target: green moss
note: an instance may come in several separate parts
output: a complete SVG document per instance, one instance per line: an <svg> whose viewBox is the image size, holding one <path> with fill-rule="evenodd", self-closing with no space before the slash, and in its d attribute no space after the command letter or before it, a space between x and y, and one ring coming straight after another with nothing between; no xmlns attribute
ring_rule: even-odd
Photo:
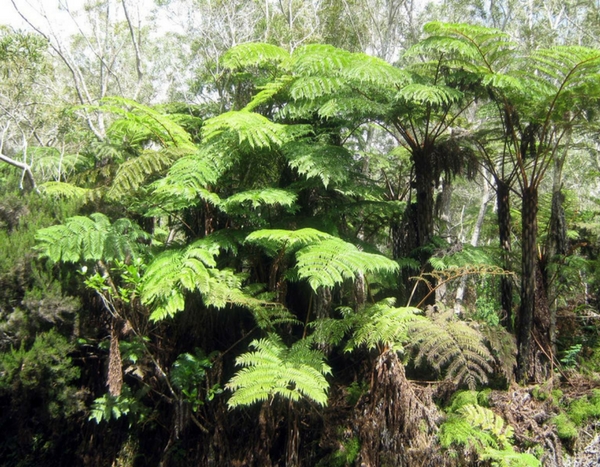
<svg viewBox="0 0 600 467"><path fill-rule="evenodd" d="M596 391L590 398L585 398L577 399L571 402L567 411L570 419L579 427L591 418L596 418L600 417L600 398Z"/></svg>
<svg viewBox="0 0 600 467"><path fill-rule="evenodd" d="M573 422L566 413L561 413L553 418L552 421L555 424L557 433L560 439L565 440L571 440L576 438L578 434L577 428Z"/></svg>

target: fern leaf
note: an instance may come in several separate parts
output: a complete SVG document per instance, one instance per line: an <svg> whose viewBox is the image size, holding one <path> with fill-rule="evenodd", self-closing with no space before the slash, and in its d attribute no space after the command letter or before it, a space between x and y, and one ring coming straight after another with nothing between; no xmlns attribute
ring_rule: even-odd
<svg viewBox="0 0 600 467"><path fill-rule="evenodd" d="M256 209L264 205L279 205L289 208L293 207L297 197L296 193L285 190L270 188L259 190L250 190L238 193L224 200L220 203L220 207L226 212L230 212L241 207L249 202L252 208Z"/></svg>
<svg viewBox="0 0 600 467"><path fill-rule="evenodd" d="M245 242L257 245L265 249L270 254L274 256L284 249L289 253L309 244L317 242L323 239L333 238L329 234L310 228L306 228L293 231L277 229L265 229L254 231L246 237Z"/></svg>
<svg viewBox="0 0 600 467"><path fill-rule="evenodd" d="M324 376L332 371L324 362L324 357L322 353L308 348L306 342L299 341L290 348L284 345L280 337L270 334L268 338L253 341L250 346L256 350L241 355L236 361L237 365L245 367L236 373L226 386L233 394L228 403L230 408L252 404L259 401L264 401L277 395L290 400L295 401L305 398L312 400L320 405L325 405L327 401L327 391L329 386Z"/></svg>
<svg viewBox="0 0 600 467"><path fill-rule="evenodd" d="M181 155L173 151L152 151L148 150L143 152L140 156L130 159L120 164L110 189L107 191L107 196L112 199L117 199L138 189L151 176L160 173L170 166Z"/></svg>
<svg viewBox="0 0 600 467"><path fill-rule="evenodd" d="M224 67L233 70L238 70L249 66L256 67L260 67L269 64L278 64L290 58L289 53L284 49L273 44L261 43L246 43L232 47L223 55L222 62Z"/></svg>
<svg viewBox="0 0 600 467"><path fill-rule="evenodd" d="M393 273L399 270L397 263L381 255L362 252L355 246L340 239L333 237L315 244L306 246L296 253L298 276L302 279L307 279L312 288L316 291L319 287L332 287L348 279L354 279L357 275L378 272Z"/></svg>
<svg viewBox="0 0 600 467"><path fill-rule="evenodd" d="M284 154L288 160L291 167L295 169L307 178L319 178L326 189L331 182L340 184L347 180L349 173L348 168L353 162L352 155L345 147L317 143L297 142L292 142L287 144L282 148Z"/></svg>
<svg viewBox="0 0 600 467"><path fill-rule="evenodd" d="M362 345L366 346L368 349L372 349L381 344L389 347L397 351L403 351L403 346L409 339L409 332L413 323L416 321L427 319L421 316L421 310L411 307L393 307L394 299L387 299L372 305L364 307L354 319L356 322L352 338L346 348L347 351L351 351Z"/></svg>
<svg viewBox="0 0 600 467"><path fill-rule="evenodd" d="M243 110L250 112L255 110L258 107L269 102L278 94L288 87L289 83L293 82L293 77L288 75L276 78L275 81L270 82L260 88L260 90L250 101Z"/></svg>
<svg viewBox="0 0 600 467"><path fill-rule="evenodd" d="M89 197L91 193L90 189L79 187L69 183L63 182L46 182L39 185L39 188L42 193L53 198L60 198L83 201Z"/></svg>
<svg viewBox="0 0 600 467"><path fill-rule="evenodd" d="M67 219L64 224L54 226L39 230L36 235L40 256L46 257L55 262L76 262L90 260L123 260L129 255L136 256L140 248L139 240L147 238L147 234L140 229L137 225L127 219L118 220L112 226L109 219L103 214L94 212L90 217L78 216ZM118 249L114 250L114 244L120 245ZM122 228L127 225L127 229Z"/></svg>
<svg viewBox="0 0 600 467"><path fill-rule="evenodd" d="M289 62L289 67L296 74L302 76L334 76L339 74L352 63L352 53L334 47L330 45L316 44L311 44L295 49Z"/></svg>
<svg viewBox="0 0 600 467"><path fill-rule="evenodd" d="M413 83L405 86L396 94L396 99L409 103L426 104L434 106L447 106L461 100L463 96L461 92L446 86L438 85L433 86L424 84Z"/></svg>
<svg viewBox="0 0 600 467"><path fill-rule="evenodd" d="M229 111L207 120L203 128L203 133L206 140L210 141L223 134L230 134L235 136L239 144L248 144L252 149L263 148L269 148L281 146L287 140L287 130L286 126L272 122L263 116L246 110L240 111Z"/></svg>
<svg viewBox="0 0 600 467"><path fill-rule="evenodd" d="M425 361L435 369L441 371L445 368L447 378L458 384L467 384L470 389L474 389L478 383L484 383L488 381L487 374L493 370L489 362L494 359L484 343L484 336L475 328L455 317L453 311L447 311L443 313L431 314L431 322L418 321L413 324L411 337L414 345L418 350L415 360L417 365Z"/></svg>

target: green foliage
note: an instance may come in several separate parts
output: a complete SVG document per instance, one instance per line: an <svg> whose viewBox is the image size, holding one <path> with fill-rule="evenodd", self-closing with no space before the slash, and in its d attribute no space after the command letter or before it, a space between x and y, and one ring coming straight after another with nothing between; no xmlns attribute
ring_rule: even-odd
<svg viewBox="0 0 600 467"><path fill-rule="evenodd" d="M331 373L330 367L324 363L324 357L322 353L316 350L311 350L305 341L299 341L288 348L277 335L272 334L267 338L253 341L250 345L255 351L244 353L236 359L237 365L244 367L230 380L226 387L234 393L228 402L230 408L253 404L258 401L264 401L279 396L292 401L297 401L303 398L309 399L320 405L325 405L327 401L327 390L329 385L324 376Z"/></svg>
<svg viewBox="0 0 600 467"><path fill-rule="evenodd" d="M439 313L432 312L428 313L429 320L418 321L414 323L415 334L411 334L411 340L417 349L415 360L416 365L426 362L438 371L444 370L447 378L452 380L458 384L465 383L473 390L478 383L484 383L488 381L487 373L491 373L493 369L489 363L494 358L485 344L485 338L474 323L459 320L452 310Z"/></svg>
<svg viewBox="0 0 600 467"><path fill-rule="evenodd" d="M561 413L554 417L550 420L555 424L558 437L563 440L573 440L577 438L579 433L577 427L573 421L569 417L566 413Z"/></svg>
<svg viewBox="0 0 600 467"><path fill-rule="evenodd" d="M147 415L148 410L140 401L144 391L139 394L133 394L131 390L127 385L123 385L121 394L118 396L114 396L108 393L94 400L87 420L94 421L98 424L104 421L117 420L123 417L130 417L142 422Z"/></svg>
<svg viewBox="0 0 600 467"><path fill-rule="evenodd" d="M445 422L441 425L438 435L442 447L449 449L455 446L460 446L476 453L481 460L490 460L494 466L511 467L540 467L540 462L533 455L526 453L517 453L511 443L514 432L512 427L506 424L504 420L488 408L482 407L476 403L467 403L465 398L461 397L460 407L454 409ZM466 392L470 399L477 396L472 392ZM458 401L454 400L453 407L458 406Z"/></svg>
<svg viewBox="0 0 600 467"><path fill-rule="evenodd" d="M249 190L238 193L222 201L218 206L226 212L234 212L237 210L243 210L248 203L254 209L267 205L280 205L292 210L297 197L295 193L285 190L270 188L259 190Z"/></svg>
<svg viewBox="0 0 600 467"><path fill-rule="evenodd" d="M169 377L174 387L181 391L183 397L191 406L194 412L205 402L201 396L202 390L200 386L206 378L206 370L212 367L212 363L210 357L205 355L201 349L196 348L194 353L184 353L179 355L173 364L171 370ZM205 396L207 400L212 400L214 396L222 391L218 386L212 388Z"/></svg>
<svg viewBox="0 0 600 467"><path fill-rule="evenodd" d="M581 426L590 419L595 419L600 417L600 390L594 389L590 397L583 397L572 401L567 408L567 413L569 417L577 426Z"/></svg>
<svg viewBox="0 0 600 467"><path fill-rule="evenodd" d="M430 324L417 308L409 307L393 307L395 300L387 299L374 304L365 306L354 318L355 322L353 335L345 350L352 350L362 345L371 349L381 344L389 347L397 351L402 351L405 344L411 341L414 337L411 332L416 321L426 321Z"/></svg>
<svg viewBox="0 0 600 467"><path fill-rule="evenodd" d="M107 216L101 213L95 213L87 217L77 216L67 219L64 224L49 227L39 230L36 236L40 256L47 257L54 262L74 262L93 260L123 260L128 256L136 257L142 248L139 240L148 238L147 234L128 218L119 219L112 224Z"/></svg>
<svg viewBox="0 0 600 467"><path fill-rule="evenodd" d="M75 345L52 329L46 333L39 334L30 347L23 341L18 349L13 349L0 355L0 392L13 398L13 403L26 405L33 404L36 398L44 402L41 406L51 418L69 417L83 409L81 397L76 386L76 382L80 375L80 370L73 363L70 355L75 351Z"/></svg>

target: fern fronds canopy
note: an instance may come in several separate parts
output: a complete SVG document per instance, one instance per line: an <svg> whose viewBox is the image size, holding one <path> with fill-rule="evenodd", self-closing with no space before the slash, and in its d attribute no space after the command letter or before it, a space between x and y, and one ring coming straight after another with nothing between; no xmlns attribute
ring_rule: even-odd
<svg viewBox="0 0 600 467"><path fill-rule="evenodd" d="M233 392L232 396L228 402L230 408L253 404L259 401L264 401L276 396L293 401L297 401L303 398L309 399L322 406L327 403L327 392L329 385L324 375L331 374L331 369L324 361L324 357L321 352L309 348L308 344L304 341L296 342L290 349L283 343L280 337L272 333L266 338L254 341L249 345L256 350L241 355L236 361L237 365L244 367L225 386Z"/></svg>

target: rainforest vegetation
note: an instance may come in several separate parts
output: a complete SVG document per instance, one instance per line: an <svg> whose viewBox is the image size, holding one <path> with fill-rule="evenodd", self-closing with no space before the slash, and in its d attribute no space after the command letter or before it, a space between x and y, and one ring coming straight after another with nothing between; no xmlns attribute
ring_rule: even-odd
<svg viewBox="0 0 600 467"><path fill-rule="evenodd" d="M600 455L600 7L595 1L359 0L119 0L32 2L12 0L6 6L18 21L0 28L0 466L371 466L595 466Z"/></svg>

